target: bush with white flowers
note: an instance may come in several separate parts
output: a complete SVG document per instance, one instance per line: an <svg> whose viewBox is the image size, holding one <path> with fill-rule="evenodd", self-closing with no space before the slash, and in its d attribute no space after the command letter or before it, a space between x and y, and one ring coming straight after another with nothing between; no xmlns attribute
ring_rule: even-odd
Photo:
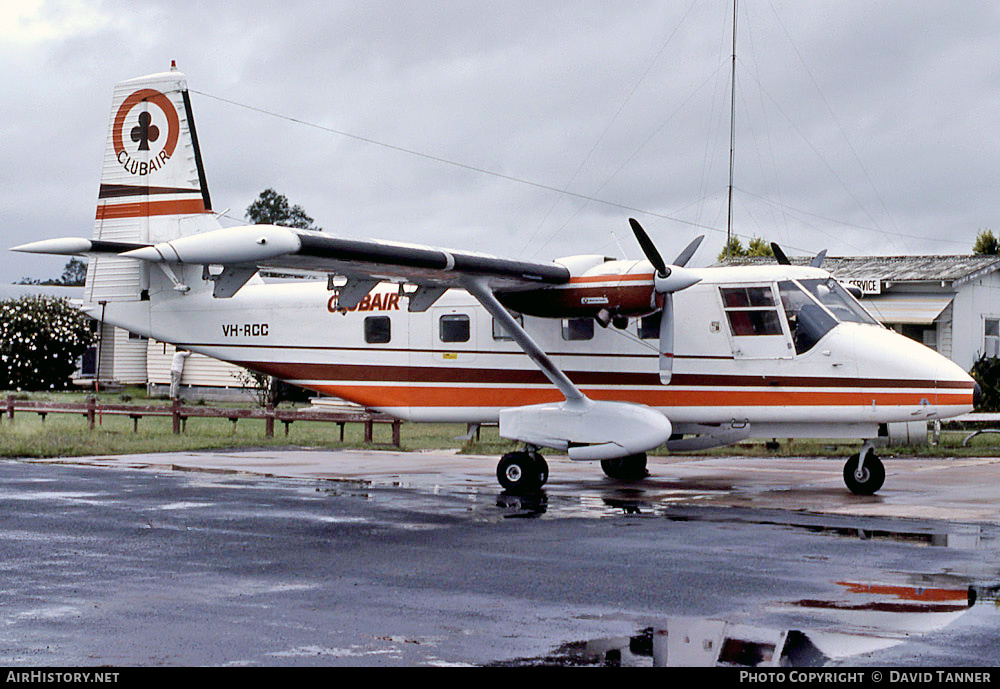
<svg viewBox="0 0 1000 689"><path fill-rule="evenodd" d="M76 362L93 340L88 318L69 304L67 300L45 296L28 296L15 299L0 301L0 389L19 390L39 390L62 389L70 385L70 378L76 367Z"/></svg>

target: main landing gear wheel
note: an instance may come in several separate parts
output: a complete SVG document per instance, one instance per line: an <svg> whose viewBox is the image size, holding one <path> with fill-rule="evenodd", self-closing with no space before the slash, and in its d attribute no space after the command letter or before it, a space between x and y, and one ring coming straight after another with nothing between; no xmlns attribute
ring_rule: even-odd
<svg viewBox="0 0 1000 689"><path fill-rule="evenodd" d="M516 451L504 455L499 462L497 469L497 478L503 488L512 492L525 492L538 490L546 483L549 475L548 465L542 456L533 451Z"/></svg>
<svg viewBox="0 0 1000 689"><path fill-rule="evenodd" d="M850 457L845 465L843 473L845 483L851 492L857 495L872 495L882 487L885 479L885 470L880 458L870 449L865 458L863 467L858 471L859 454L855 454Z"/></svg>
<svg viewBox="0 0 1000 689"><path fill-rule="evenodd" d="M613 479L624 480L640 480L650 475L647 469L647 457L645 453L637 454L615 459L601 460L601 466L606 475Z"/></svg>

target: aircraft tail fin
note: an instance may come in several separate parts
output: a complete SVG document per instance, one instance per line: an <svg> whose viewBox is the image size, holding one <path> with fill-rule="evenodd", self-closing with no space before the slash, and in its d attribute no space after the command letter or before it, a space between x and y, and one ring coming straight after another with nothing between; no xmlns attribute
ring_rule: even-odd
<svg viewBox="0 0 1000 689"><path fill-rule="evenodd" d="M94 227L93 239L105 242L152 244L219 228L218 218L213 214L185 76L173 67L169 71L123 81L115 86ZM86 302L144 300L149 298L149 267L142 262L110 255L96 255L90 259L84 298Z"/></svg>

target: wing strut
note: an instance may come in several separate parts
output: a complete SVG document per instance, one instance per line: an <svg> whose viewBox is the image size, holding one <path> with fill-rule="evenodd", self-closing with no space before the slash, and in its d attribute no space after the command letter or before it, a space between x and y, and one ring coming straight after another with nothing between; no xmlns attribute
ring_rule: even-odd
<svg viewBox="0 0 1000 689"><path fill-rule="evenodd" d="M485 283L485 279L469 276L462 280L463 285L504 328L527 355L531 358L544 374L559 390L566 398L571 407L586 408L592 406L593 402L565 375L517 322L495 297L492 291Z"/></svg>

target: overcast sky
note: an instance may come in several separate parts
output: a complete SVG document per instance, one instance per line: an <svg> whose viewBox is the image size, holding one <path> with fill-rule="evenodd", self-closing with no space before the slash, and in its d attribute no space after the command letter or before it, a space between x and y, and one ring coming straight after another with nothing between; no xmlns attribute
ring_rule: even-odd
<svg viewBox="0 0 1000 689"><path fill-rule="evenodd" d="M580 252L641 257L626 220L633 215L647 228L668 261L699 233L708 237L693 264L710 264L725 242L729 164L729 95L732 0L645 2L396 1L392 2L41 2L0 0L0 214L6 247L52 236L91 236L113 86L119 80L168 69L173 59L188 79L213 205L239 221L262 188L273 187L306 210L324 230L351 237L385 238L544 260ZM734 228L742 237L763 236L796 255L828 249L831 255L968 253L980 227L1000 231L1000 2L741 0L738 25ZM0 281L58 275L64 260L0 252ZM224 102L222 98L318 126L313 127ZM389 145L368 143L326 130L330 128Z"/></svg>

